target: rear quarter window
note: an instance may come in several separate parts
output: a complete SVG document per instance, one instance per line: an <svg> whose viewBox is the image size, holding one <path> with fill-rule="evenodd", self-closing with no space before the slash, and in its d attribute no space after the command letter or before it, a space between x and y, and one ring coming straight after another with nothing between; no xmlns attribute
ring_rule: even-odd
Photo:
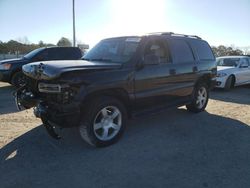
<svg viewBox="0 0 250 188"><path fill-rule="evenodd" d="M207 42L200 40L193 40L191 43L192 48L195 50L200 60L204 61L208 61L216 59L215 58L211 49Z"/></svg>
<svg viewBox="0 0 250 188"><path fill-rule="evenodd" d="M194 58L193 53L190 47L186 41L184 40L177 39L174 39L170 40L170 47L174 58L174 62L177 63L186 63L194 61Z"/></svg>

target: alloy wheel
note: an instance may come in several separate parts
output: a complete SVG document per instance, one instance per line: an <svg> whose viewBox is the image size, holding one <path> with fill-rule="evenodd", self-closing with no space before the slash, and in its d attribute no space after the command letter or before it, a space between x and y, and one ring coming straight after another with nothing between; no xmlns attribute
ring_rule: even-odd
<svg viewBox="0 0 250 188"><path fill-rule="evenodd" d="M95 136L99 139L103 141L107 141L110 140L116 136L119 132L121 128L122 124L122 115L120 111L117 107L113 106L107 106L99 111L96 116L94 120L93 128L94 130Z"/></svg>
<svg viewBox="0 0 250 188"><path fill-rule="evenodd" d="M207 99L207 92L205 87L201 87L198 91L196 103L198 109L199 107L199 109L203 108L206 103Z"/></svg>

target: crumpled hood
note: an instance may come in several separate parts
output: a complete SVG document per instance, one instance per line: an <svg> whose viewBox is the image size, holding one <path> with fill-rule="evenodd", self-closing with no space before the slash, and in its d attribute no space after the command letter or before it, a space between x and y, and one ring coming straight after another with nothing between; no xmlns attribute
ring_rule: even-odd
<svg viewBox="0 0 250 188"><path fill-rule="evenodd" d="M121 67L121 64L116 63L100 62L80 60L62 60L58 61L48 61L31 63L27 64L22 67L23 73L28 76L38 80L51 80L59 77L62 73L71 71L86 70L95 69L93 70L100 69L112 69Z"/></svg>
<svg viewBox="0 0 250 188"><path fill-rule="evenodd" d="M26 62L26 60L22 58L16 58L14 59L10 59L2 60L1 59L0 64L7 63L14 64L15 63Z"/></svg>
<svg viewBox="0 0 250 188"><path fill-rule="evenodd" d="M235 71L233 70L237 69L237 67L225 66L217 66L217 72L226 72L224 73Z"/></svg>

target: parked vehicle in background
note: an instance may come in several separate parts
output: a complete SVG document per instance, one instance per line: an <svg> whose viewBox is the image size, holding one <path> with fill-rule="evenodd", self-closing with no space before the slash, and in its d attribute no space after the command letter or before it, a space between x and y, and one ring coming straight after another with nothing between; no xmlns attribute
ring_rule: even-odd
<svg viewBox="0 0 250 188"><path fill-rule="evenodd" d="M216 81L216 87L220 88L224 88L225 90L229 90L235 86L243 85L246 84L250 84L250 57L246 56L223 56L225 57L220 57L216 59L217 63L217 69L218 69Z"/></svg>
<svg viewBox="0 0 250 188"><path fill-rule="evenodd" d="M103 40L93 48L80 61L64 61L42 62L33 63L23 66L23 71L27 78L27 85L15 93L18 108L22 107L29 108L35 106L34 111L35 115L41 118L45 127L50 135L55 138L59 138L53 127L69 127L78 126L81 137L89 144L98 147L107 146L116 142L124 132L127 118L142 115L154 113L165 109L171 106L179 106L186 105L188 110L196 113L203 111L206 107L209 96L209 90L215 85L216 69L216 62L212 50L207 42L196 36L183 35L171 33L157 33L144 36L138 36L111 38Z"/></svg>
<svg viewBox="0 0 250 188"><path fill-rule="evenodd" d="M0 61L0 81L4 82L8 82L17 87L19 87L24 84L24 76L22 72L22 66L29 63L34 62L41 61L62 60L76 60L81 58L82 57L82 53L80 49L76 47L42 47L44 48L39 48L32 51L21 58L4 60Z"/></svg>

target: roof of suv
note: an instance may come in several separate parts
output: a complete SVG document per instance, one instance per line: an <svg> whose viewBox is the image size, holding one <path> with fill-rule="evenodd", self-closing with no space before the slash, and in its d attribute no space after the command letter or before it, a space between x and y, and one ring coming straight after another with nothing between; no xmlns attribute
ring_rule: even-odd
<svg viewBox="0 0 250 188"><path fill-rule="evenodd" d="M104 40L113 39L131 38L141 37L150 36L157 36L161 35L163 36L178 37L183 38L198 39L202 40L202 38L198 36L194 35L178 34L179 33L169 32L156 32L154 33L147 33L149 34L134 36L136 35L132 36L125 36L113 37L104 39Z"/></svg>
<svg viewBox="0 0 250 188"><path fill-rule="evenodd" d="M158 32L154 33L150 33L147 35L160 35L169 36L180 37L184 37L198 39L202 39L200 37L196 35L192 35L180 34L172 32Z"/></svg>
<svg viewBox="0 0 250 188"><path fill-rule="evenodd" d="M46 48L75 48L80 49L78 47L64 46L49 46L47 47L43 47Z"/></svg>

